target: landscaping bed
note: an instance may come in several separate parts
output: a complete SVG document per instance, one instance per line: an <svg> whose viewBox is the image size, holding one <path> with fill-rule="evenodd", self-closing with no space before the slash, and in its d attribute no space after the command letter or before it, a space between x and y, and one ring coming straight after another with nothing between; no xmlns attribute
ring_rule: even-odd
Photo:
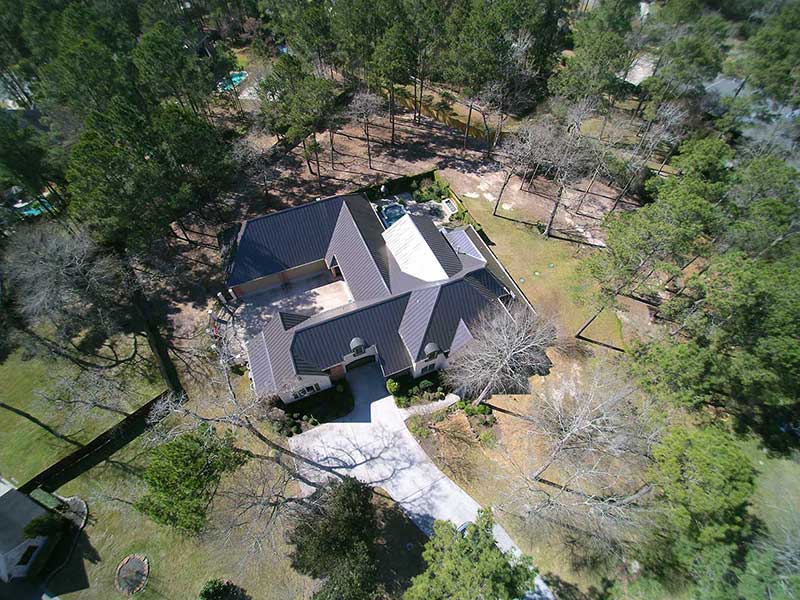
<svg viewBox="0 0 800 600"><path fill-rule="evenodd" d="M438 401L444 399L447 392L441 380L439 372L434 372L416 379L408 375L394 379L389 377L386 382L387 389L394 397L398 408L405 408L414 405Z"/></svg>
<svg viewBox="0 0 800 600"><path fill-rule="evenodd" d="M346 415L353 410L354 406L353 394L347 381L343 379L330 388L288 404L278 401L277 408L283 412L283 417L275 420L276 428L279 434L289 437L304 432L322 423L333 421Z"/></svg>

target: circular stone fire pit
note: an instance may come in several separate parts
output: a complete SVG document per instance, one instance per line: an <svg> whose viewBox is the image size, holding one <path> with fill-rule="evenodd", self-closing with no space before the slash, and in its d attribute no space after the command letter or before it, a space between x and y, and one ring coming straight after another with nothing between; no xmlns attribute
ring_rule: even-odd
<svg viewBox="0 0 800 600"><path fill-rule="evenodd" d="M115 579L115 587L121 593L127 596L131 596L142 590L146 585L149 573L149 562L146 556L138 554L134 554L128 556L120 562L116 570Z"/></svg>

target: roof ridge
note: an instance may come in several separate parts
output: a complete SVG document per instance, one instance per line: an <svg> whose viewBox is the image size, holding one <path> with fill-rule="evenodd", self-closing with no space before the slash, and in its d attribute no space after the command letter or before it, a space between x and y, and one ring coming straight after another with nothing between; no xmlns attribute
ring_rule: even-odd
<svg viewBox="0 0 800 600"><path fill-rule="evenodd" d="M242 223L246 226L251 223L267 218L290 212L296 210L339 199L345 199L352 196L364 196L360 193L352 193L348 194L341 194L318 199L285 208L262 215L248 219L245 219Z"/></svg>
<svg viewBox="0 0 800 600"><path fill-rule="evenodd" d="M391 295L391 290L388 282L387 281L389 275L387 271L385 276L375 257L373 252L366 240L358 219L354 215L348 202L344 200L343 206L347 208L349 214L359 234L359 238L367 251L380 276L385 291ZM381 238L384 242L384 249L385 247L385 241L382 236L384 230L382 224L376 214L374 214L375 218L382 227ZM374 211L368 199L364 197L370 209ZM388 269L388 264L386 266Z"/></svg>
<svg viewBox="0 0 800 600"><path fill-rule="evenodd" d="M300 331L306 331L313 328L333 321L363 310L377 306L381 304L393 301L398 300L404 296L410 296L413 291L409 291L403 293L383 298L378 298L366 301L364 305L355 308L351 310L341 312L330 318L322 320L303 326L305 322L301 323L289 331L293 334ZM329 311L317 314L321 315L325 315Z"/></svg>

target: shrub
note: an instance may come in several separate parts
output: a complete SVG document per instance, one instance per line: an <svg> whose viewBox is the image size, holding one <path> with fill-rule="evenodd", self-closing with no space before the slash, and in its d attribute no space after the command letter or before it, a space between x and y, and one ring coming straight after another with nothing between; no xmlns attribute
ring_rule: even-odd
<svg viewBox="0 0 800 600"><path fill-rule="evenodd" d="M413 196L414 200L421 203L431 201L440 202L445 198L449 197L449 186L443 181L438 181L426 179L420 182L418 189L413 192Z"/></svg>
<svg viewBox="0 0 800 600"><path fill-rule="evenodd" d="M426 419L419 415L414 415L408 421L408 427L410 432L417 438L423 439L429 437L431 432Z"/></svg>
<svg viewBox="0 0 800 600"><path fill-rule="evenodd" d="M340 383L336 385L336 388L335 388L338 393L342 394L345 390L344 386Z"/></svg>
<svg viewBox="0 0 800 600"><path fill-rule="evenodd" d="M64 532L69 523L64 518L54 512L49 512L33 519L26 525L23 531L26 538L32 539L38 537L53 537Z"/></svg>
<svg viewBox="0 0 800 600"><path fill-rule="evenodd" d="M200 593L199 600L245 600L247 597L243 589L229 581L218 579L212 579L205 584Z"/></svg>
<svg viewBox="0 0 800 600"><path fill-rule="evenodd" d="M389 377L386 381L386 386L387 390L390 394L394 394L399 391L400 386L399 382Z"/></svg>
<svg viewBox="0 0 800 600"><path fill-rule="evenodd" d="M471 402L461 399L455 405L456 410L463 410L467 416L486 415L491 415L492 412L491 407L485 404L481 404L474 406Z"/></svg>
<svg viewBox="0 0 800 600"><path fill-rule="evenodd" d="M420 381L419 386L418 385L420 391L425 391L427 390L435 385L433 381L426 379L422 379L424 380Z"/></svg>
<svg viewBox="0 0 800 600"><path fill-rule="evenodd" d="M302 430L300 424L296 423L297 424L294 424L292 428L292 432L296 434L300 434Z"/></svg>
<svg viewBox="0 0 800 600"><path fill-rule="evenodd" d="M487 430L480 433L479 438L481 444L488 448L494 448L496 444L496 438L494 434L491 430Z"/></svg>
<svg viewBox="0 0 800 600"><path fill-rule="evenodd" d="M396 404L399 408L405 408L409 407L412 403L411 399L408 396L396 395L394 396Z"/></svg>

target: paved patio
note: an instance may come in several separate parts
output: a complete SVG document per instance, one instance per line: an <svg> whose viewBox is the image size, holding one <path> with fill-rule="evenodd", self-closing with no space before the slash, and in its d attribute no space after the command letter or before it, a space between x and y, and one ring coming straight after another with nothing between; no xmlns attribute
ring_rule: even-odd
<svg viewBox="0 0 800 600"><path fill-rule="evenodd" d="M334 280L328 272L243 297L241 305L236 313L236 320L244 330L245 339L259 332L270 318L279 312L287 312L308 315L312 315L354 302L348 286L344 280Z"/></svg>
<svg viewBox="0 0 800 600"><path fill-rule="evenodd" d="M408 430L404 421L405 413L398 409L392 396L386 391L382 374L375 364L354 369L347 377L355 397L355 408L350 414L334 422L323 424L288 440L293 451L331 470L352 476L371 485L384 488L419 528L430 535L434 520L449 520L457 526L475 521L480 505L454 482L436 467ZM506 551L518 553L519 549L500 525L495 525L494 533L499 547ZM329 472L305 464L300 466L303 475L313 481L322 481L331 476ZM525 598L553 598L546 586L537 577L537 590Z"/></svg>

